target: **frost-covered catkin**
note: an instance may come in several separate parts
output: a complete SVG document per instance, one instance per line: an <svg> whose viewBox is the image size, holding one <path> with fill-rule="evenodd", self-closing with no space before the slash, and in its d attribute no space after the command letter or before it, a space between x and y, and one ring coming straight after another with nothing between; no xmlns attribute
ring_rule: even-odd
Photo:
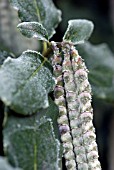
<svg viewBox="0 0 114 170"><path fill-rule="evenodd" d="M66 162L66 166L68 170L76 170L76 166L75 157L73 150L72 138L70 132L69 123L67 113L66 103L65 96L65 92L63 82L62 69L61 65L62 63L62 59L59 52L59 48L57 46L55 42L51 42L54 53L53 61L52 62L54 75L56 79L56 86L54 90L55 103L58 105L59 111L59 118L58 120L59 128L61 135L61 140L63 144L64 154L64 155Z"/></svg>
<svg viewBox="0 0 114 170"><path fill-rule="evenodd" d="M59 112L60 116L58 120L59 127L61 135L61 140L63 144L64 152L64 156L66 160L66 165L68 170L101 170L100 162L98 160L98 152L97 148L95 130L93 126L93 110L91 106L91 87L88 80L88 71L83 60L78 54L78 53L73 45L64 42L60 44L62 45L61 51L62 53L60 56L59 49L56 44L57 43L52 42L53 52L54 50L53 67L54 73L57 83L54 92L55 98L55 102L59 108ZM62 61L61 55L65 56Z"/></svg>
<svg viewBox="0 0 114 170"><path fill-rule="evenodd" d="M77 86L74 80L74 74L72 65L71 61L70 50L70 44L63 43L62 52L63 50L64 58L62 66L62 70L64 83L66 95L66 99L67 103L68 113L70 125L73 142L75 157L77 164L77 166L78 170L88 170L88 162L86 156L86 150L84 146L83 134L82 127L82 123L80 119L79 103L78 99L77 90Z"/></svg>
<svg viewBox="0 0 114 170"><path fill-rule="evenodd" d="M83 141L82 146L85 148L86 152L86 157L88 164L88 170L101 170L100 161L99 163L98 156L98 151L96 141L95 128L94 130L92 119L93 121L93 110L91 104L91 87L88 80L88 71L83 60L82 59L78 54L78 53L73 45L71 48L71 58L74 75L74 77L75 83L77 87L76 92L77 98L79 105L79 106L78 110L80 114L79 118L80 118L81 128L83 133L82 138ZM82 168L79 168L77 169L81 169ZM82 169L85 170L83 167Z"/></svg>

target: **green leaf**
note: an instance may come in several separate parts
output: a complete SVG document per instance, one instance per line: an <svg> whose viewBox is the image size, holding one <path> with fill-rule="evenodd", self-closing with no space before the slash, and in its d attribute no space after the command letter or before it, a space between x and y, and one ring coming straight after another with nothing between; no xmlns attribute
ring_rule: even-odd
<svg viewBox="0 0 114 170"><path fill-rule="evenodd" d="M8 122L4 131L4 143L7 148L6 147L7 152L6 154L8 158L8 159L13 166L19 166L25 170L33 170L31 169L38 170L36 169L43 170L57 170L59 169L60 153L60 143L58 139L56 138L54 128L53 130L53 125L57 123L57 119L53 118L53 121L50 117L49 119L51 113L51 117L55 117L57 118L58 111L55 105L51 101L49 109L42 110L42 113L38 113L29 117L22 118L20 117L15 117L12 115L9 117Z"/></svg>
<svg viewBox="0 0 114 170"><path fill-rule="evenodd" d="M5 61L0 70L0 97L3 102L12 109L18 113L26 115L31 114L37 111L42 108L46 108L49 106L48 99L48 93L53 90L55 83L54 79L50 71L45 65L46 61L47 60L43 59L42 63L40 59L42 57L41 54L37 53L38 52L28 50L28 51L23 52L21 56L19 58L15 59L8 57Z"/></svg>
<svg viewBox="0 0 114 170"><path fill-rule="evenodd" d="M21 170L23 169L15 168L11 167L11 166L7 161L5 158L1 157L0 158L0 170Z"/></svg>
<svg viewBox="0 0 114 170"><path fill-rule="evenodd" d="M58 133L58 128L57 119L59 115L59 111L57 106L51 98L49 96L49 107L46 109L39 110L41 111L37 114L39 114L38 117L39 115L38 119L42 118L43 116L47 118L51 118L53 123L54 131L56 138L59 138L60 136Z"/></svg>
<svg viewBox="0 0 114 170"><path fill-rule="evenodd" d="M18 13L20 18L22 22L33 22L35 21L41 23L47 31L50 39L52 37L55 32L55 29L60 21L61 21L61 11L56 8L52 1L52 0L20 0L10 0L13 7L18 10Z"/></svg>
<svg viewBox="0 0 114 170"><path fill-rule="evenodd" d="M93 24L92 22L84 19L79 19L75 20L71 20L67 23L69 24L67 29L63 38L63 41L68 42L72 42L70 43L77 44L82 43L89 38L93 30L94 25Z"/></svg>
<svg viewBox="0 0 114 170"><path fill-rule="evenodd" d="M94 95L98 98L111 102L114 102L114 56L106 44L96 45L91 45L90 43L86 43L78 46L79 54L84 58L86 63L89 70L89 79L92 86L92 90Z"/></svg>
<svg viewBox="0 0 114 170"><path fill-rule="evenodd" d="M33 37L38 39L39 40L48 41L48 34L46 30L42 25L43 24L41 24L37 22L25 22L21 23L17 26L21 33L27 37L29 38Z"/></svg>

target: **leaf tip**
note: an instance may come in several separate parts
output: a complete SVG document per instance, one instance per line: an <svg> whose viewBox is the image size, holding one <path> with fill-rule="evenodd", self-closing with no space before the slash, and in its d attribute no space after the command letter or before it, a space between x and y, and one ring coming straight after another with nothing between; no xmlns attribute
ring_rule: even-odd
<svg viewBox="0 0 114 170"><path fill-rule="evenodd" d="M48 33L46 29L45 29L41 23L37 22L33 21L35 22L23 22L19 24L18 25L17 27L21 33L25 36L29 38L37 38L38 40L42 40L48 42L49 37L48 39Z"/></svg>
<svg viewBox="0 0 114 170"><path fill-rule="evenodd" d="M68 23L68 27L63 38L63 41L66 41L70 43L73 43L74 45L82 43L89 38L93 31L94 26L92 21L91 21L84 19L72 19L74 20L69 20Z"/></svg>

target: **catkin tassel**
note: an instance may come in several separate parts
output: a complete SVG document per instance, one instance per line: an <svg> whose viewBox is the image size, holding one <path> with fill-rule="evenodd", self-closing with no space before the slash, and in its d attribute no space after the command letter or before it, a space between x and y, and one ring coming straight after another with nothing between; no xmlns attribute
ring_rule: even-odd
<svg viewBox="0 0 114 170"><path fill-rule="evenodd" d="M86 157L88 164L88 170L101 170L100 161L99 163L98 156L98 151L96 141L95 128L94 130L92 119L93 121L93 110L91 104L91 87L88 80L88 71L83 60L82 59L78 54L78 53L73 45L71 48L71 59L74 75L74 80L77 87L76 92L79 105L78 111L80 116L79 117L81 125L82 133L83 142L82 144L86 151ZM83 170L85 170L86 169L82 168ZM81 168L79 168L79 170L81 169Z"/></svg>
<svg viewBox="0 0 114 170"><path fill-rule="evenodd" d="M84 146L83 134L82 127L81 129L82 124L80 119L79 104L77 93L77 86L74 80L74 73L71 61L70 50L70 44L63 43L63 45L62 50L64 54L64 58L62 66L63 78L65 87L66 97L67 104L68 109L68 113L70 125L73 142L75 157L77 164L77 166L78 170L88 170L88 163L86 155L86 150Z"/></svg>
<svg viewBox="0 0 114 170"><path fill-rule="evenodd" d="M58 120L59 128L61 135L61 140L63 144L64 154L64 155L66 162L66 166L68 170L76 170L76 166L75 157L73 150L72 138L71 135L70 131L68 118L67 113L66 103L65 96L65 92L63 83L62 68L61 66L62 62L62 57L60 56L59 49L54 41L53 43L52 41L52 46L54 53L54 57L52 62L54 75L56 79L56 86L54 90L55 103L58 105L59 111L59 118Z"/></svg>
<svg viewBox="0 0 114 170"><path fill-rule="evenodd" d="M55 42L52 42L52 47L54 52L53 65L54 74L56 79L56 86L54 92L55 102L58 106L59 110L59 115L60 115L58 120L59 128L61 135L61 140L63 144L64 152L64 156L66 160L66 166L68 170L101 170L100 163L98 159L98 151L97 147L96 140L95 130L93 126L93 110L91 104L91 87L88 80L88 71L83 60L78 54L74 46L68 43L62 42L61 45L61 55L57 46Z"/></svg>

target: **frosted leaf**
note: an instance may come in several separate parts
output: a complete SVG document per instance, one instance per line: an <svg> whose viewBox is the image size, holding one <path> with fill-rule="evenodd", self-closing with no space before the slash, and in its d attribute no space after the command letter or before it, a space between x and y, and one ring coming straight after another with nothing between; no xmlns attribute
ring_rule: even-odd
<svg viewBox="0 0 114 170"><path fill-rule="evenodd" d="M21 23L17 26L18 28L22 34L29 38L33 38L31 37L38 39L39 40L48 41L48 34L46 30L43 26L41 26L43 25L37 22L24 22L22 23Z"/></svg>
<svg viewBox="0 0 114 170"><path fill-rule="evenodd" d="M47 31L50 39L52 37L55 32L55 28L59 25L58 24L61 20L61 11L56 8L52 1L53 0L33 0L35 1L27 0L10 0L11 3L13 7L17 10L20 18L22 22L33 22L33 21L41 23Z"/></svg>
<svg viewBox="0 0 114 170"><path fill-rule="evenodd" d="M44 66L46 62L46 61L41 62L41 60L44 60L42 56L38 53L30 50L23 53L22 54L19 58L15 59L8 57L5 61L0 70L0 97L1 99L4 103L15 111L24 115L31 114L37 111L42 108L45 108L49 106L48 99L48 93L53 90L55 82L50 71L47 67Z"/></svg>
<svg viewBox="0 0 114 170"><path fill-rule="evenodd" d="M69 24L67 29L63 38L63 41L68 42L72 42L70 43L77 44L82 43L89 38L93 30L93 26L94 27L92 22L84 19L79 19L75 20L69 20L68 24Z"/></svg>
<svg viewBox="0 0 114 170"><path fill-rule="evenodd" d="M29 116L24 118L22 117L15 117L12 115L9 116L9 120L4 130L4 143L6 147L7 153L6 152L8 160L12 160L12 164L16 167L18 166L22 168L23 170L42 169L49 170L47 169L54 170L52 169L57 170L59 169L60 157L60 143L56 136L57 136L56 131L53 126L54 123L54 127L57 119L53 118L53 122L51 118L47 118L50 117L50 111L52 115L54 110L57 114L57 110L55 111L55 105L52 107L50 107L44 110L40 110L40 112L29 117ZM43 115L41 118L39 115L41 111ZM20 124L20 127L17 126L17 124ZM1 163L0 166L1 168Z"/></svg>

